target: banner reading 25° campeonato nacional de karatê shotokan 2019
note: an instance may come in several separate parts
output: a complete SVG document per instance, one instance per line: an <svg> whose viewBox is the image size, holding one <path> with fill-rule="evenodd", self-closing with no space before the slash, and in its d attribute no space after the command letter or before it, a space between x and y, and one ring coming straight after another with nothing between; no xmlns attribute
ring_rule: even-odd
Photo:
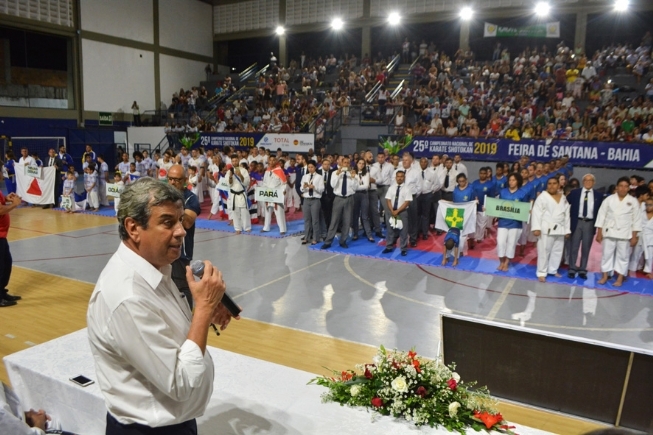
<svg viewBox="0 0 653 435"><path fill-rule="evenodd" d="M380 135L379 140L379 149L388 149L391 153L412 152L416 158L446 154L452 157L458 153L464 160L479 161L514 162L524 155L529 156L532 161L546 161L568 155L572 165L598 167L636 169L653 169L653 146L645 143L623 142L606 142L563 140L546 140L524 139L520 141L493 138L445 137L413 137L401 135Z"/></svg>
<svg viewBox="0 0 653 435"><path fill-rule="evenodd" d="M268 149L275 150L281 148L282 151L291 153L298 152L306 153L310 149L315 150L315 135L307 133L205 133L201 133L192 147L200 146L207 147L218 147L229 146L239 148L264 147Z"/></svg>

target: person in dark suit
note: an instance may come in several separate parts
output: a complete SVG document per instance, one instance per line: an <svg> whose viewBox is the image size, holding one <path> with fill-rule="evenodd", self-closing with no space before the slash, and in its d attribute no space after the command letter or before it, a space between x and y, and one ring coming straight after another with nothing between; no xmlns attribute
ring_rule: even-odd
<svg viewBox="0 0 653 435"><path fill-rule="evenodd" d="M587 279L587 264L591 246L595 235L595 221L604 196L593 188L595 181L595 177L591 174L586 174L582 180L583 187L578 189L572 190L567 197L570 207L570 213L571 233L569 265L568 277L574 279L577 273L581 279ZM580 266L577 266L578 254L582 244Z"/></svg>
<svg viewBox="0 0 653 435"><path fill-rule="evenodd" d="M321 201L321 212L320 225L323 238L325 238L328 229L330 225L333 205L335 194L330 183L334 171L336 170L331 169L331 161L327 158L322 161L322 167L315 172L319 173L324 179L325 189L320 199Z"/></svg>
<svg viewBox="0 0 653 435"><path fill-rule="evenodd" d="M60 191L62 181L60 175L63 168L63 161L52 147L48 152L48 158L45 159L44 166L47 167L55 167L55 174L54 193L53 197L54 203L52 204L48 204L43 206L44 209L51 208L57 203L58 196Z"/></svg>
<svg viewBox="0 0 653 435"><path fill-rule="evenodd" d="M296 211L300 211L303 204L303 198L301 190L301 184L300 182L304 175L308 174L307 162L304 157L304 155L300 153L296 153L295 159L296 161L296 180L294 188L298 195L300 199L300 208Z"/></svg>

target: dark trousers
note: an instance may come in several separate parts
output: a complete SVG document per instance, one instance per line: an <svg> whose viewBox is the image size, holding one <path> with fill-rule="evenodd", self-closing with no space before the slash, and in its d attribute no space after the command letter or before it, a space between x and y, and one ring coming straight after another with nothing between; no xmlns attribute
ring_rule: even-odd
<svg viewBox="0 0 653 435"><path fill-rule="evenodd" d="M381 232L380 218L379 207L379 201L378 197L377 190L368 190L369 213L371 224L372 230L375 232Z"/></svg>
<svg viewBox="0 0 653 435"><path fill-rule="evenodd" d="M411 243L416 242L418 234L419 226L418 203L420 199L421 195L417 195L419 196L414 196L407 210L408 231L409 237ZM404 227L406 223L404 220Z"/></svg>
<svg viewBox="0 0 653 435"><path fill-rule="evenodd" d="M325 224L327 231L330 226L331 221L332 217L332 211L334 199L333 197L329 197L325 194L320 198L321 202L321 211L324 218Z"/></svg>
<svg viewBox="0 0 653 435"><path fill-rule="evenodd" d="M0 238L0 299L6 295L7 291L7 286L10 279L12 268L12 258L9 247L8 242L6 238Z"/></svg>
<svg viewBox="0 0 653 435"><path fill-rule="evenodd" d="M587 264L595 232L594 223L595 225L595 220L584 221L579 218L575 231L572 233L570 246L569 269L570 272L574 272L587 273ZM580 267L577 267L577 262L579 249L581 249L581 254Z"/></svg>
<svg viewBox="0 0 653 435"><path fill-rule="evenodd" d="M386 232L386 247L393 249L398 237L400 241L400 247L402 251L406 251L408 246L408 235L409 229L406 224L408 219L408 214L406 210L399 213L398 218L402 221L403 225L401 230L394 229L389 225Z"/></svg>
<svg viewBox="0 0 653 435"><path fill-rule="evenodd" d="M352 194L351 196L345 197L336 196L333 205L331 222L329 226L327 237L325 241L325 245L331 245L339 228L337 227L341 226L341 235L339 241L340 245L344 245L347 240L353 214L354 198Z"/></svg>
<svg viewBox="0 0 653 435"><path fill-rule="evenodd" d="M193 301L192 296L186 277L186 266L190 265L190 260L179 258L172 263L171 277L173 281L176 285L179 290L183 293L189 305L191 312L193 309Z"/></svg>
<svg viewBox="0 0 653 435"><path fill-rule="evenodd" d="M418 217L419 225L419 229L423 236L428 236L429 221L430 215L432 209L433 197L433 193L422 193L418 198L417 204L419 219Z"/></svg>
<svg viewBox="0 0 653 435"><path fill-rule="evenodd" d="M440 199L442 199L442 192L439 190L433 193L432 202L432 210L430 216L430 221L429 221L431 225L435 225L435 221L437 216L437 211Z"/></svg>
<svg viewBox="0 0 653 435"><path fill-rule="evenodd" d="M113 416L107 413L107 418L106 435L197 435L197 427L196 420L194 419L178 424L154 428L148 426L137 424L129 424L127 425L119 423Z"/></svg>

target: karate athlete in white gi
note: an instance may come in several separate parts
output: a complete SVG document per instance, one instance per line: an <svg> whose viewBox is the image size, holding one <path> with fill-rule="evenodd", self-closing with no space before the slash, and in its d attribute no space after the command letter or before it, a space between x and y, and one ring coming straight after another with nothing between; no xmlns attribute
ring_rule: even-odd
<svg viewBox="0 0 653 435"><path fill-rule="evenodd" d="M235 231L238 235L243 231L247 232L251 231L251 222L247 197L247 188L249 187L250 179L248 171L242 167L237 166L227 172L227 179L229 180L230 188L227 202L228 208L231 212Z"/></svg>
<svg viewBox="0 0 653 435"><path fill-rule="evenodd" d="M274 188L285 187L287 183L287 179L282 168L278 167L278 162L275 156L270 156L268 159L268 166L263 179L263 186L269 188ZM269 202L265 202L265 217L264 228L260 231L269 233L271 224L272 213L275 213L277 224L279 225L280 233L285 235L286 231L286 225L284 208L284 204Z"/></svg>
<svg viewBox="0 0 653 435"><path fill-rule="evenodd" d="M597 284L605 284L608 280L610 272L614 272L617 276L614 286L620 287L628 271L630 251L638 242L638 232L642 231L640 206L637 200L628 194L630 187L629 177L622 177L618 181L615 193L604 200L599 210L595 225L597 232L596 241L602 244L602 256L601 265L602 277Z"/></svg>
<svg viewBox="0 0 653 435"><path fill-rule="evenodd" d="M646 211L643 216L642 223L643 228L641 234L645 260L644 272L649 279L653 279L653 197L646 200L645 206Z"/></svg>
<svg viewBox="0 0 653 435"><path fill-rule="evenodd" d="M539 195L535 201L532 211L531 229L534 236L538 238L537 247L537 277L540 282L545 282L547 275L561 276L558 272L564 248L564 240L571 234L570 223L570 206L565 196L560 192L558 179L552 177L548 180L546 191Z"/></svg>

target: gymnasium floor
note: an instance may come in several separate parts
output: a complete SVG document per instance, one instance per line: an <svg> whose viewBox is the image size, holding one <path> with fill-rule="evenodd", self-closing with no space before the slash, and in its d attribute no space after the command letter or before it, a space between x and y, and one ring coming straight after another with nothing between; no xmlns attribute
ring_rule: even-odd
<svg viewBox="0 0 653 435"><path fill-rule="evenodd" d="M653 350L653 297L565 284L543 284L514 277L472 273L445 268L373 259L329 251L314 251L301 244L299 237L274 238L256 237L198 228L195 239L195 258L210 260L222 270L230 293L243 308L243 320L233 323L221 337L209 336L211 345L315 373L325 373L323 366L342 369L370 360L378 344L405 349L415 347L419 353L429 357L437 356L439 345L439 313L444 312L486 319L640 348ZM68 215L57 211L21 207L12 212L12 227L8 236L15 264L9 290L24 297L17 306L3 309L0 315L0 357L85 327L86 305L96 279L119 243L114 218L87 214ZM598 425L556 415L503 404L502 410L507 418L529 426L558 433L580 433ZM0 379L7 380L3 365Z"/></svg>

